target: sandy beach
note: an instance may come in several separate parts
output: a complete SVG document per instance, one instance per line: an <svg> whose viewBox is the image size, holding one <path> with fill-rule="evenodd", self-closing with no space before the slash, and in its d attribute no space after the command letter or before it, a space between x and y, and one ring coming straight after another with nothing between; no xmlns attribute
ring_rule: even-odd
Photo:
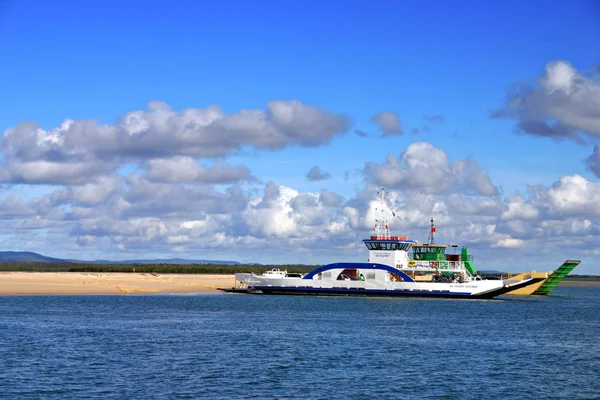
<svg viewBox="0 0 600 400"><path fill-rule="evenodd" d="M214 291L219 287L234 287L234 275L204 274L161 274L139 273L104 273L70 272L0 272L0 295L59 294L139 294L201 292Z"/></svg>
<svg viewBox="0 0 600 400"><path fill-rule="evenodd" d="M81 272L0 272L0 295L67 294L137 294L202 292L215 291L220 287L233 287L235 283L234 275L208 274L162 274L140 273L103 273ZM565 286L600 286L600 281L563 281L558 285Z"/></svg>

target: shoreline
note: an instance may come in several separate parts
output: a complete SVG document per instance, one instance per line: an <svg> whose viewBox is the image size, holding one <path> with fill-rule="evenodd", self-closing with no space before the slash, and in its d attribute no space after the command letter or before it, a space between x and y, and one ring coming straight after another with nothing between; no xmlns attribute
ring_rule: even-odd
<svg viewBox="0 0 600 400"><path fill-rule="evenodd" d="M147 273L95 272L45 272L1 271L0 276L0 296L11 295L110 294L157 294L176 293L217 292L219 288L230 288L235 286L235 279L233 274L169 274ZM557 286L600 287L600 280L563 280Z"/></svg>
<svg viewBox="0 0 600 400"><path fill-rule="evenodd" d="M576 280L572 280L564 279L557 285L560 286L582 286L591 287L600 286L600 280L591 279L589 280L584 279Z"/></svg>
<svg viewBox="0 0 600 400"><path fill-rule="evenodd" d="M8 272L0 272L0 295L42 295L79 294L150 294L173 293L211 292L216 292L218 287L233 287L235 282L234 274L173 274L101 272L31 272L12 271Z"/></svg>

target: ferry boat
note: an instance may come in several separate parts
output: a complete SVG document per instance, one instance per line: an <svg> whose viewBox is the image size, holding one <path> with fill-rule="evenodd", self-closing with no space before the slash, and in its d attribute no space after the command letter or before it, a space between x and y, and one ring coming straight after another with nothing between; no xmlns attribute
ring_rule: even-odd
<svg viewBox="0 0 600 400"><path fill-rule="evenodd" d="M461 254L446 254L447 245L435 245L434 240L435 227L431 219L431 228L427 244L421 244L404 236L391 236L388 221L389 212L385 209L385 193L382 188L379 209L381 217L376 220L375 235L363 240L369 252L369 259L367 263L340 262L322 266L300 277L289 277L284 274L276 276L257 275L253 273L236 273L234 278L252 293L299 295L402 296L484 299L488 299L537 283L542 278L528 277L518 280L486 280L477 275L466 247L461 248Z"/></svg>

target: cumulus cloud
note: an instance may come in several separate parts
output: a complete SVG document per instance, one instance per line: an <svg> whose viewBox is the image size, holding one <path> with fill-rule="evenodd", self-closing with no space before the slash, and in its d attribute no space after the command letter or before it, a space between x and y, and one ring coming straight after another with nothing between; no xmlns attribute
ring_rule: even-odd
<svg viewBox="0 0 600 400"><path fill-rule="evenodd" d="M442 149L438 148L427 142L417 142L409 145L400 157L388 156L386 162L380 164L371 162L365 166L364 172L368 179L377 185L383 186L387 188L410 189L436 194L460 191L470 194L489 196L498 195L498 190L491 182L488 176L483 172L475 161L461 160L450 162L447 155Z"/></svg>
<svg viewBox="0 0 600 400"><path fill-rule="evenodd" d="M578 218L564 218L559 220L548 220L540 221L538 232L542 232L544 237L576 237L574 236L584 237L587 235L595 235L599 229L594 227L595 224L590 220L585 218L582 219Z"/></svg>
<svg viewBox="0 0 600 400"><path fill-rule="evenodd" d="M98 205L105 202L109 196L122 188L124 182L122 177L102 177L90 182L80 185L74 185L65 189L60 189L54 192L51 197L52 203L57 205L62 204L76 204L90 206Z"/></svg>
<svg viewBox="0 0 600 400"><path fill-rule="evenodd" d="M427 239L429 218L435 217L439 242L465 244L497 256L508 248L531 253L538 260L540 244L556 243L556 249L575 236L582 249L593 248L600 232L600 189L597 184L578 175L565 176L550 187L530 187L529 196L514 195L503 198L479 164L471 160L452 160L444 150L422 141L409 145L401 155L365 164L362 170L367 184L355 194L343 197L327 189L306 193L278 182L258 183L246 166L228 164L226 157L246 148L277 149L287 146L314 146L325 144L347 128L347 117L293 101L269 103L266 110L245 110L228 115L218 107L174 111L163 103L150 103L148 110L129 113L110 126L87 121L66 121L54 129L46 130L26 122L6 131L1 141L0 180L11 183L46 184L21 197L19 191L28 184L4 191L0 203L0 219L7 249L27 243L28 249L44 252L86 252L71 255L75 258L91 258L93 253L103 258L114 258L116 249L134 257L143 254L185 252L187 257L206 257L207 250L217 258L264 262L266 245L273 251L268 261L290 262L290 257L303 263L312 258L317 262L363 260L367 251L360 240L371 233L378 204L375 194L382 186L390 190L386 205L404 219L392 218L391 231L423 241ZM549 80L553 91L575 96L579 75L560 72ZM307 173L307 179L323 179L329 175L316 165ZM598 169L598 146L587 161L590 170ZM382 121L389 131L401 132L400 123ZM442 116L425 116L431 124L444 122Z"/></svg>
<svg viewBox="0 0 600 400"><path fill-rule="evenodd" d="M342 198L334 193L324 190L319 193L301 193L288 187L279 185L269 182L265 187L262 197L256 197L250 200L246 208L241 214L243 220L252 236L261 239L269 238L293 240L302 240L304 244L314 243L317 239L326 237L330 234L355 236L355 232L351 231L348 219L343 215L337 215L337 211L342 202ZM328 239L323 243L329 243Z"/></svg>
<svg viewBox="0 0 600 400"><path fill-rule="evenodd" d="M234 184L223 192L217 192L208 185L190 185L186 182L164 183L150 180L145 174L132 173L129 177L97 179L85 184L58 189L49 194L26 201L15 196L7 196L0 204L0 216L4 230L18 230L32 243L41 243L34 233L42 230L52 234L43 236L46 244L58 248L85 249L86 255L105 249L114 256L115 249L131 254L153 251L165 254L181 251L200 256L208 250L218 258L263 261L265 245L271 249L270 259L288 263L291 256L306 263L307 254L327 254L331 261L350 261L364 258L366 250L360 240L371 234L379 205L376 193L380 186L368 185L347 200L333 192L323 189L319 192L304 192L273 182L265 184L258 193L244 190ZM387 208L402 216L402 220L390 217L391 233L404 235L422 242L427 239L429 218L434 216L438 230L436 238L437 243L467 244L477 256L478 268L490 267L485 257L502 257L504 251L516 248L538 260L542 244L556 243L556 248L575 238L591 247L599 232L600 217L598 184L575 175L560 180L550 187L532 187L528 197L513 195L506 198L477 196L466 196L460 192L427 193L422 190L408 190L404 187L392 188L386 198ZM448 158L433 149L433 160L429 162L418 157L400 160L413 168L450 165ZM236 249L236 256L230 255L232 247ZM463 166L454 170L465 172ZM453 183L460 185L460 178Z"/></svg>
<svg viewBox="0 0 600 400"><path fill-rule="evenodd" d="M466 194L490 196L497 195L499 192L497 188L493 185L490 179L481 169L477 162L470 160L458 160L452 163L452 169L453 173L456 177L458 185Z"/></svg>
<svg viewBox="0 0 600 400"><path fill-rule="evenodd" d="M223 213L237 213L246 206L248 196L239 187L231 186L224 193L216 191L211 185L193 185L153 182L138 174L131 174L126 179L127 190L122 197L128 206L121 213L125 217L161 215L171 217L187 217L203 212L212 214Z"/></svg>
<svg viewBox="0 0 600 400"><path fill-rule="evenodd" d="M173 183L178 182L198 182L224 184L250 180L252 177L248 168L244 166L232 166L222 162L218 162L212 167L201 166L195 158L181 156L165 159L154 159L148 160L143 163L143 167L147 169L146 177L151 180L157 182Z"/></svg>
<svg viewBox="0 0 600 400"><path fill-rule="evenodd" d="M243 211L242 217L249 228L252 234L260 238L272 236L279 237L286 237L291 236L298 231L298 227L292 215L293 211L290 201L299 194L295 190L285 187L277 187L271 182L266 186L264 197L252 199L249 203L247 209Z"/></svg>
<svg viewBox="0 0 600 400"><path fill-rule="evenodd" d="M186 109L178 112L161 102L150 102L147 110L129 112L113 124L98 124L93 121L80 121L66 120L57 128L45 130L33 123L22 123L5 131L0 141L0 150L5 161L0 172L0 179L11 182L44 183L80 183L89 177L108 173L121 163L181 156L210 158L230 155L246 147L274 150L292 145L315 147L329 143L336 136L349 130L349 118L315 106L303 104L296 100L286 101L275 100L267 103L266 110L243 110L228 115L218 106Z"/></svg>
<svg viewBox="0 0 600 400"><path fill-rule="evenodd" d="M505 238L497 241L496 243L492 244L492 247L507 248L517 248L522 247L525 243L524 241L520 239L510 238Z"/></svg>
<svg viewBox="0 0 600 400"><path fill-rule="evenodd" d="M0 204L0 216L7 218L18 218L29 217L37 215L36 209L30 204L25 203L23 200L18 197L13 195L8 195Z"/></svg>
<svg viewBox="0 0 600 400"><path fill-rule="evenodd" d="M48 184L39 189L48 193L27 200L8 194L0 201L0 218L10 223L3 226L4 230L27 232L27 246L40 246L36 251L46 248L60 248L62 252L86 247L86 253L118 250L129 252L152 250L165 253L206 248L230 248L235 245L261 249L267 231L280 238L297 237L296 227L306 233L317 227L325 232L331 225L341 232L345 224L330 216L343 199L332 192L290 195L291 189L268 183L261 197L254 197L256 180L245 165L230 165L222 159L249 148L275 150L290 146L314 147L327 144L337 135L349 130L349 119L344 115L295 101L270 101L265 110L243 110L228 115L218 106L177 111L160 102L149 103L148 109L125 114L113 124L99 124L93 121L66 120L57 127L46 130L29 121L6 130L0 140L0 181L27 185ZM320 178L327 177L327 173L318 170ZM253 213L265 219L252 220Z"/></svg>
<svg viewBox="0 0 600 400"><path fill-rule="evenodd" d="M403 131L400 125L400 121L398 115L392 112L381 112L372 116L372 121L378 125L382 132L386 135L402 135Z"/></svg>
<svg viewBox="0 0 600 400"><path fill-rule="evenodd" d="M322 189L319 196L319 202L323 204L326 207L335 207L339 206L343 203L344 199L343 197L336 194L325 189Z"/></svg>
<svg viewBox="0 0 600 400"><path fill-rule="evenodd" d="M306 177L309 181L316 181L325 180L331 177L331 175L330 174L326 172L321 170L319 166L314 166L307 172Z"/></svg>
<svg viewBox="0 0 600 400"><path fill-rule="evenodd" d="M476 197L466 196L456 193L444 197L443 199L444 207L434 207L433 204L428 208L425 209L437 210L444 209L448 215L455 216L459 218L463 216L478 216L486 219L495 218L501 213L504 208L504 204L500 199L493 197ZM427 204L426 200L423 204Z"/></svg>
<svg viewBox="0 0 600 400"><path fill-rule="evenodd" d="M533 204L527 203L523 197L519 195L513 195L506 198L505 202L507 209L502 213L501 218L504 220L511 220L520 219L525 220L536 219L540 216L540 212Z"/></svg>
<svg viewBox="0 0 600 400"><path fill-rule="evenodd" d="M592 182L579 175L570 175L562 178L548 190L547 195L549 204L554 212L566 215L589 215L600 216L600 183L596 182Z"/></svg>
<svg viewBox="0 0 600 400"><path fill-rule="evenodd" d="M537 85L532 86L523 84L514 85L509 92L502 107L492 112L491 116L498 118L511 118L517 121L516 130L522 133L557 139L570 139L584 144L582 133L594 136L600 136L600 83L595 75L578 72L570 63L563 61L557 61L547 64L545 73L539 78Z"/></svg>
<svg viewBox="0 0 600 400"><path fill-rule="evenodd" d="M31 183L42 184L79 184L87 182L90 178L99 177L114 172L117 166L112 163L99 160L58 162L45 160L29 161L24 162L11 160L6 165L0 165L0 181L19 184L27 184Z"/></svg>
<svg viewBox="0 0 600 400"><path fill-rule="evenodd" d="M95 242L96 237L89 235L81 235L76 238L77 245L82 246L82 247L87 246Z"/></svg>

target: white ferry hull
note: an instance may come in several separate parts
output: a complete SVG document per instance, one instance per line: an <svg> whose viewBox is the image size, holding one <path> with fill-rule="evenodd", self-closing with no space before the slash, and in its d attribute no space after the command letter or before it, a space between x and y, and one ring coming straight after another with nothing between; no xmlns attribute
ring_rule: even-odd
<svg viewBox="0 0 600 400"><path fill-rule="evenodd" d="M531 279L520 281L482 280L472 280L464 282L416 282L400 271L381 264L338 263L322 267L310 273L303 278L267 278L252 274L236 274L236 280L263 294L359 296L416 297L473 298L490 298L536 283L537 279ZM359 280L342 280L336 279L342 271L349 268L358 269L371 279ZM401 282L389 281L390 272L403 276L405 280Z"/></svg>

